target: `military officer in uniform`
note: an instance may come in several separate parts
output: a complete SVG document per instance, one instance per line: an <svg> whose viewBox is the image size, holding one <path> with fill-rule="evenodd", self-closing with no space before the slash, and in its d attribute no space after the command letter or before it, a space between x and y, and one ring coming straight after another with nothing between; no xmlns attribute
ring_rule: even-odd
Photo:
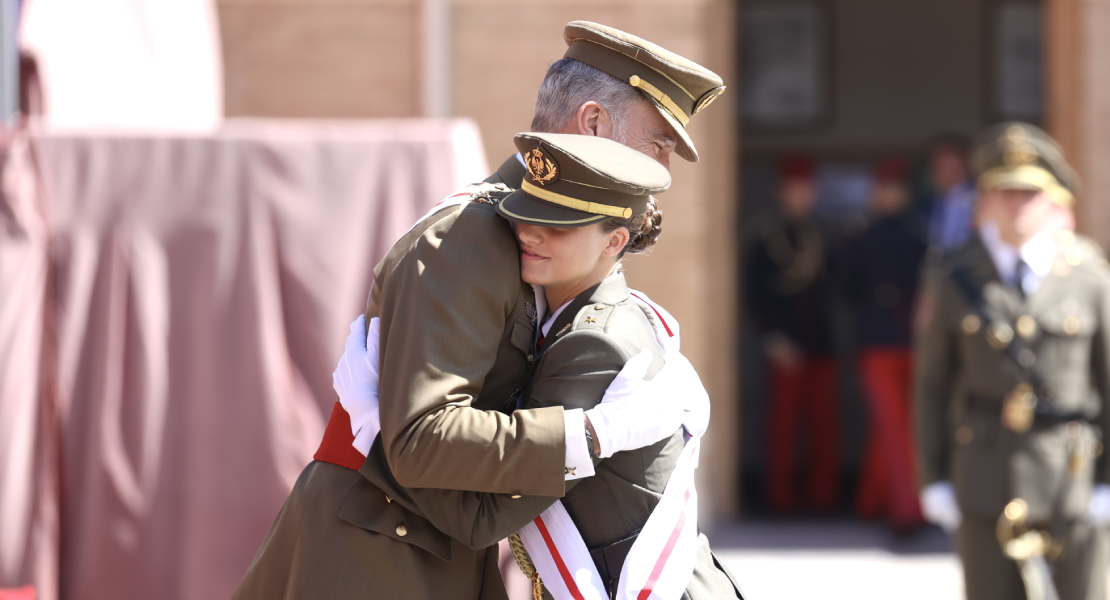
<svg viewBox="0 0 1110 600"><path fill-rule="evenodd" d="M977 175L976 237L929 268L921 304L916 354L915 397L922 508L926 517L955 533L969 600L1025 598L1026 592L1018 565L1004 554L995 529L1009 502L1018 498L1028 507L1027 522L1054 540L1048 555L1054 584L1063 600L1102 599L1106 592L1106 502L1110 473L1100 437L1110 429L1110 274L1103 254L1092 242L1070 232L1076 180L1057 145L1042 131L1027 124L1005 123L985 132L974 148L972 166Z"/></svg>
<svg viewBox="0 0 1110 600"><path fill-rule="evenodd" d="M404 488L475 489L496 494L505 501L532 502L565 494L565 481L581 477L587 469L575 469L587 447L584 413L555 406L515 411L535 361L536 300L532 288L520 280L518 249L510 226L495 210L496 203L523 182L524 159L514 155L488 181L425 218L398 242L377 267L367 320L380 316L380 436L366 458L353 445L362 423L337 403L315 461L304 470L235 594L237 598L354 597L409 598L505 598L497 565L497 549L471 550L435 528L416 506L399 502L376 483L392 476ZM703 67L629 34L591 22L572 22L564 31L568 52L551 70L540 91L534 129L612 138L667 166L672 151L693 162L698 156L685 128L690 118L725 90L719 77ZM644 439L637 422L667 420L663 405L658 415L626 413L609 442L622 451L650 445L661 439ZM357 379L344 380L340 367L336 386L356 389Z"/></svg>

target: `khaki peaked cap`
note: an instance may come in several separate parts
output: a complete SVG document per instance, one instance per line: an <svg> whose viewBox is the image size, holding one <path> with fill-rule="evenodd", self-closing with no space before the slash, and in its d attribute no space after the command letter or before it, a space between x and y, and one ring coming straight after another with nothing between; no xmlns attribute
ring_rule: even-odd
<svg viewBox="0 0 1110 600"><path fill-rule="evenodd" d="M564 57L576 60L608 74L637 88L651 100L662 115L674 128L679 137L676 151L683 159L694 162L699 160L696 148L686 131L686 126L691 118L715 100L726 88L720 76L696 63L638 37L610 27L586 21L574 21L565 25L564 38L569 47Z"/></svg>
<svg viewBox="0 0 1110 600"><path fill-rule="evenodd" d="M664 191L670 186L671 178L666 168L641 153L609 139L593 136L546 133L520 133L514 141L525 164L526 172L521 188L505 198L498 205L499 212L509 220L549 227L581 227L613 217L627 218L645 213L650 195Z"/></svg>
<svg viewBox="0 0 1110 600"><path fill-rule="evenodd" d="M980 186L987 188L1020 189L1046 191L1054 202L1066 206L1071 206L1079 187L1078 176L1067 162L1060 147L1048 134L1036 126L1019 122L1007 122L989 128L975 138L971 158L971 166Z"/></svg>

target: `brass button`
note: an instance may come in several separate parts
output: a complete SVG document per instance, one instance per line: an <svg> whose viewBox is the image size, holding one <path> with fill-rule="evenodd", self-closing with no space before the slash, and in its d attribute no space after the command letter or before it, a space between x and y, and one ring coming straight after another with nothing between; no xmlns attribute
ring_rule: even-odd
<svg viewBox="0 0 1110 600"><path fill-rule="evenodd" d="M967 335L973 335L979 331L981 324L979 317L975 315L966 315L961 323L961 330Z"/></svg>
<svg viewBox="0 0 1110 600"><path fill-rule="evenodd" d="M598 304L594 306L594 310L600 311L605 309L605 305L603 304Z"/></svg>
<svg viewBox="0 0 1110 600"><path fill-rule="evenodd" d="M1078 333L1080 328L1081 323L1079 318L1073 315L1068 315L1063 322L1063 330L1068 335L1074 335Z"/></svg>
<svg viewBox="0 0 1110 600"><path fill-rule="evenodd" d="M403 525L398 525L395 531L396 531L397 535L402 537L406 536L408 532L406 527L402 524Z"/></svg>
<svg viewBox="0 0 1110 600"><path fill-rule="evenodd" d="M520 493L518 492L513 492L511 496L512 499L518 499L522 497Z"/></svg>
<svg viewBox="0 0 1110 600"><path fill-rule="evenodd" d="M960 426L956 432L956 442L960 445L966 446L972 442L974 438L974 433L970 426Z"/></svg>
<svg viewBox="0 0 1110 600"><path fill-rule="evenodd" d="M1016 321L1016 332L1023 338L1028 339L1034 336L1037 330L1037 325L1035 319L1029 315L1023 315Z"/></svg>
<svg viewBox="0 0 1110 600"><path fill-rule="evenodd" d="M533 354L529 354L526 359L529 364L532 364L534 361L534 356Z"/></svg>

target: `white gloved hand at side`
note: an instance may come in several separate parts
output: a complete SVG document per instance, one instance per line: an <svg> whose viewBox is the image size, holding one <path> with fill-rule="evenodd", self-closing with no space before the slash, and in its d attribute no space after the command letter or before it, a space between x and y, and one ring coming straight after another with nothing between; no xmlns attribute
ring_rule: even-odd
<svg viewBox="0 0 1110 600"><path fill-rule="evenodd" d="M962 513L958 505L954 489L949 481L938 481L924 487L921 492L920 499L923 515L926 520L943 528L947 533L952 534L958 529L962 519Z"/></svg>
<svg viewBox="0 0 1110 600"><path fill-rule="evenodd" d="M369 332L365 326L365 317L361 314L351 325L344 352L333 374L333 387L339 396L341 404L350 417L352 433L355 438L353 445L362 455L367 455L374 440L380 432L379 405L379 352L380 320L376 317L371 320Z"/></svg>
<svg viewBox="0 0 1110 600"><path fill-rule="evenodd" d="M669 437L686 421L690 421L691 434L700 436L708 422L708 398L696 373L685 358L676 353L667 357L667 363L650 382L643 379L651 363L651 353L645 350L629 360L607 390L600 404L587 411L586 415L595 429L602 459L619 452L646 447Z"/></svg>
<svg viewBox="0 0 1110 600"><path fill-rule="evenodd" d="M1088 517L1091 523L1096 526L1102 526L1110 524L1110 485L1104 484L1096 484L1093 489L1088 509Z"/></svg>
<svg viewBox="0 0 1110 600"><path fill-rule="evenodd" d="M699 437L705 433L710 419L710 402L709 397L698 375L690 363L680 352L680 324L665 308L651 300L646 294L637 290L630 290L630 294L653 315L651 319L659 343L664 350L666 365L663 370L670 369L668 375L676 386L673 391L673 398L683 402L685 412L682 424L692 436ZM661 385L667 381L655 378L648 385Z"/></svg>

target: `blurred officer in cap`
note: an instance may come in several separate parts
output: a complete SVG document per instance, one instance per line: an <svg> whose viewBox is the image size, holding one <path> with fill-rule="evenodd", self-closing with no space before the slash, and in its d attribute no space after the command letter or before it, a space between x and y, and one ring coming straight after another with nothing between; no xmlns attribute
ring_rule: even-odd
<svg viewBox="0 0 1110 600"><path fill-rule="evenodd" d="M534 367L538 309L535 290L520 279L519 251L510 226L495 206L524 182L525 158L512 155L488 180L449 198L405 235L378 265L366 319L374 329L368 340L356 326L334 376L339 395L319 450L301 475L238 588L234 598L446 598L505 599L495 548L470 548L432 525L421 507L403 500L402 491L423 487L495 493L506 502L539 497L562 497L566 483L590 472L583 413L554 406L515 411ZM672 152L694 162L698 157L685 124L724 90L720 77L688 60L629 34L594 23L574 22L566 26L567 57L553 65L538 94L534 131L594 135L618 141L667 167ZM668 421L667 410L638 411L615 418L600 444L626 451L659 442L644 436L653 421L670 425L669 435L680 423ZM613 385L642 385L626 402L643 402L649 394L682 399L703 390L691 368L671 380L685 382L671 389L618 375Z"/></svg>
<svg viewBox="0 0 1110 600"><path fill-rule="evenodd" d="M986 131L973 147L972 162L978 185L976 214L978 233L967 245L943 258L927 278L920 309L915 388L922 509L926 517L956 534L968 600L1025 598L1026 592L1012 546L1004 555L997 533L999 520L1011 500L1020 499L1027 507L1027 522L1053 539L1042 559L1051 565L1042 585L1054 584L1063 600L1101 599L1106 593L1107 533L1110 472L1099 437L1110 428L1110 279L1106 260L1093 243L1071 233L1077 180L1057 145L1041 129L1021 123L1006 123Z"/></svg>
<svg viewBox="0 0 1110 600"><path fill-rule="evenodd" d="M895 531L910 531L923 524L917 494L915 456L911 432L912 353L911 348L913 304L917 294L918 274L928 246L919 220L909 211L908 162L899 158L887 158L875 166L875 180L870 207L874 219L863 233L850 241L844 267L846 299L856 310L858 327L856 341L860 379L868 407L869 425L856 499L856 513L865 518L886 517Z"/></svg>
<svg viewBox="0 0 1110 600"><path fill-rule="evenodd" d="M801 507L827 510L834 507L838 499L840 428L835 362L832 352L829 308L831 303L830 246L826 231L812 214L816 193L812 160L803 156L790 156L781 161L778 207L753 218L751 246L746 253L746 284L751 308L757 320L767 361L769 396L768 417L767 502L772 511L785 512ZM801 503L794 482L796 446L801 431L808 433L809 471Z"/></svg>

